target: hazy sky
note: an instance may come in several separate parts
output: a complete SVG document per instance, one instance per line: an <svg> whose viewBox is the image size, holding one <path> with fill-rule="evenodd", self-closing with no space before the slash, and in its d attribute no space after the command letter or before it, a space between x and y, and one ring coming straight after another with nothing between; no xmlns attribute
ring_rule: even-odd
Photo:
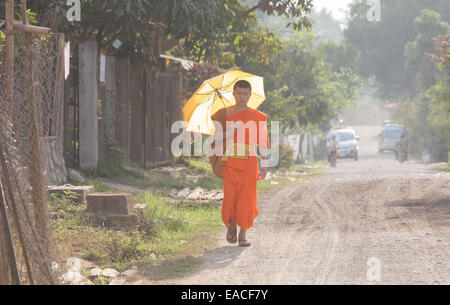
<svg viewBox="0 0 450 305"><path fill-rule="evenodd" d="M354 0L314 0L313 3L315 8L319 11L324 7L331 11L334 18L343 21L345 17L345 13L341 11L343 10L347 10L348 4L352 2Z"/></svg>

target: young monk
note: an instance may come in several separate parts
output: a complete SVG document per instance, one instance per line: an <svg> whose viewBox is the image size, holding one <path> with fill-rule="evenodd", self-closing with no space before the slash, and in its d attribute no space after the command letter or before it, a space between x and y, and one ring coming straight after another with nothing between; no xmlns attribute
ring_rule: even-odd
<svg viewBox="0 0 450 305"><path fill-rule="evenodd" d="M267 169L263 167L258 171L258 160L255 146L259 144L260 148L268 148L267 121L267 115L257 110L251 109L247 105L251 95L251 87L250 83L244 80L239 80L234 86L233 96L234 96L237 104L217 112L212 118L216 122L218 117L223 117L226 111L226 122L229 128L232 124L238 129L231 133L224 128L226 144L226 151L222 161L224 161L223 172L223 185L224 197L222 205L222 218L224 223L228 229L226 238L229 243L236 243L238 240L239 246L251 246L250 242L246 240L246 231L253 226L253 221L259 214L257 207L257 181L266 177ZM256 128L255 132L249 130L252 126ZM237 226L241 227L237 238Z"/></svg>

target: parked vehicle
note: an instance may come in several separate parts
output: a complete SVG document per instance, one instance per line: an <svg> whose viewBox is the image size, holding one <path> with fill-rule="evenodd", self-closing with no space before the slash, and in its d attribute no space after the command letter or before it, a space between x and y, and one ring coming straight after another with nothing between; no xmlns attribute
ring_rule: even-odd
<svg viewBox="0 0 450 305"><path fill-rule="evenodd" d="M353 129L349 127L337 127L332 130L327 136L327 145L330 140L333 134L335 134L336 138L339 143L339 148L337 154L337 158L354 158L356 162L359 156L358 155L358 143L359 137ZM331 156L330 152L327 147L327 149L329 160Z"/></svg>
<svg viewBox="0 0 450 305"><path fill-rule="evenodd" d="M388 124L383 127L382 132L378 135L379 139L379 142L378 151L381 152L388 150L389 151L396 151L396 146L397 142L401 137L403 134L407 139L407 132L405 127L401 125L392 124Z"/></svg>

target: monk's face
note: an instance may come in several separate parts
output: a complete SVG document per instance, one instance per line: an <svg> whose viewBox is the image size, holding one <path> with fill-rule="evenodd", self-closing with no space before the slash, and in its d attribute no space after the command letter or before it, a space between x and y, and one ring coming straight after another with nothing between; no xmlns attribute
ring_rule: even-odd
<svg viewBox="0 0 450 305"><path fill-rule="evenodd" d="M234 90L233 95L234 96L236 101L236 105L242 106L246 106L250 98L251 94L251 92L250 88L242 88L238 87Z"/></svg>

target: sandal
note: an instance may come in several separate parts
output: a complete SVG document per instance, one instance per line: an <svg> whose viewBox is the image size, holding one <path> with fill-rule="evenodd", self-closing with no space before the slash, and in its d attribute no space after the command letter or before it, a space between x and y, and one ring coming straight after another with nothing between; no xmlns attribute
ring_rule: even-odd
<svg viewBox="0 0 450 305"><path fill-rule="evenodd" d="M239 238L239 246L250 246L251 244L252 243L248 241L244 238L246 237L242 238Z"/></svg>
<svg viewBox="0 0 450 305"><path fill-rule="evenodd" d="M237 242L237 228L236 224L232 223L234 224L232 226L231 222L230 222L226 236L226 240L230 243L233 244Z"/></svg>

